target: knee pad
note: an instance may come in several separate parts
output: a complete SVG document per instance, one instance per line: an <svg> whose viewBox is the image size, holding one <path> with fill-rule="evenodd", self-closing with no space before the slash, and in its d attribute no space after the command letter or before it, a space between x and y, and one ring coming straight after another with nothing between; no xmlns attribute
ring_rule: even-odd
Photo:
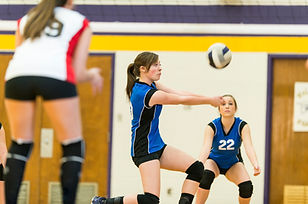
<svg viewBox="0 0 308 204"><path fill-rule="evenodd" d="M189 175L185 178L187 179L194 180L192 181L200 182L204 170L204 166L202 162L198 161L194 162L186 171L186 173Z"/></svg>
<svg viewBox="0 0 308 204"><path fill-rule="evenodd" d="M193 200L194 196L194 195L186 193L182 193L179 201L179 204L191 204Z"/></svg>
<svg viewBox="0 0 308 204"><path fill-rule="evenodd" d="M120 196L122 197L107 198L107 199L102 201L101 203L104 204L123 204L123 202L124 196Z"/></svg>
<svg viewBox="0 0 308 204"><path fill-rule="evenodd" d="M67 162L76 162L83 163L84 154L85 150L84 140L81 140L76 142L68 144L62 144L62 147L63 155L61 159L61 163L63 164Z"/></svg>
<svg viewBox="0 0 308 204"><path fill-rule="evenodd" d="M252 196L253 190L253 186L251 181L247 181L243 182L238 185L239 189L239 193L240 197L245 198L250 198Z"/></svg>
<svg viewBox="0 0 308 204"><path fill-rule="evenodd" d="M27 162L31 154L33 146L33 142L25 143L18 143L14 141L12 141L10 148L7 155L7 159L13 159L18 160L23 162Z"/></svg>
<svg viewBox="0 0 308 204"><path fill-rule="evenodd" d="M199 187L203 189L209 190L215 178L215 175L213 171L206 169L203 173L202 179L201 179Z"/></svg>
<svg viewBox="0 0 308 204"><path fill-rule="evenodd" d="M143 193L145 194L141 194L137 195L138 204L159 204L159 199L156 195L149 193Z"/></svg>
<svg viewBox="0 0 308 204"><path fill-rule="evenodd" d="M26 163L30 156L32 150L33 144L32 142L29 143L19 144L13 140L12 142L7 155L7 159L6 166L4 170L5 189L6 201L8 203L16 203L20 186L23 178L24 170Z"/></svg>
<svg viewBox="0 0 308 204"><path fill-rule="evenodd" d="M3 166L4 165L0 164L0 181L3 181L4 180L3 175L3 170L4 172Z"/></svg>
<svg viewBox="0 0 308 204"><path fill-rule="evenodd" d="M63 198L63 202L64 204L75 203L75 199L78 185L81 172L81 167L83 162L84 154L84 141L82 140L77 142L69 144L66 145L62 144L63 157L61 159L61 181Z"/></svg>
<svg viewBox="0 0 308 204"><path fill-rule="evenodd" d="M23 173L23 169L25 165L31 154L33 146L33 142L20 144L15 141L12 141L11 145L7 154L7 163L6 167L4 171L4 174L6 174L11 170L9 169L14 169L15 172L19 170L18 169L22 170L22 174Z"/></svg>

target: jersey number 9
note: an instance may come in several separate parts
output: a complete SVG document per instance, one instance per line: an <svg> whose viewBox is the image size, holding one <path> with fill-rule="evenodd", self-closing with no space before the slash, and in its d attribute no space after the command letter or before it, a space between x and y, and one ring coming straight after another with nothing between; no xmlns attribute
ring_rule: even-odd
<svg viewBox="0 0 308 204"><path fill-rule="evenodd" d="M59 21L56 19L53 20L49 22L48 23L44 31L47 36L52 37L56 37L60 36L63 28L63 24Z"/></svg>

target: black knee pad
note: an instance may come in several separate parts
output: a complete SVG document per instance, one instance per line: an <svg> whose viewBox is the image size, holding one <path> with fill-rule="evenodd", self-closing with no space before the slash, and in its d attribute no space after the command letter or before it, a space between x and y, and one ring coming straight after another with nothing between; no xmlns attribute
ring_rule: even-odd
<svg viewBox="0 0 308 204"><path fill-rule="evenodd" d="M3 181L4 180L3 173L4 169L2 164L0 164L0 181Z"/></svg>
<svg viewBox="0 0 308 204"><path fill-rule="evenodd" d="M213 171L206 169L203 173L202 179L201 179L199 187L203 189L209 190L215 178L215 173Z"/></svg>
<svg viewBox="0 0 308 204"><path fill-rule="evenodd" d="M12 169L15 171L16 171L15 167L24 166L31 154L33 146L33 145L32 141L31 143L18 144L17 142L13 141L12 142L7 155L7 163L6 168L4 172L7 173Z"/></svg>
<svg viewBox="0 0 308 204"><path fill-rule="evenodd" d="M251 181L247 181L243 182L238 185L239 189L239 193L240 197L245 198L250 198L252 196L253 190L253 186Z"/></svg>
<svg viewBox="0 0 308 204"><path fill-rule="evenodd" d="M103 200L102 204L123 204L123 202L124 196L119 197L109 198L107 198L104 202Z"/></svg>
<svg viewBox="0 0 308 204"><path fill-rule="evenodd" d="M7 159L6 166L4 170L5 190L6 199L6 203L16 203L19 190L23 177L25 165L30 156L32 150L33 144L33 143L18 144L17 142L13 141L12 142L7 155Z"/></svg>
<svg viewBox="0 0 308 204"><path fill-rule="evenodd" d="M137 195L137 198L138 204L159 204L159 197L156 196L156 195L149 193L143 193L145 194L141 194Z"/></svg>
<svg viewBox="0 0 308 204"><path fill-rule="evenodd" d="M194 196L194 195L186 193L182 193L179 201L179 204L191 204L193 200Z"/></svg>
<svg viewBox="0 0 308 204"><path fill-rule="evenodd" d="M63 156L61 159L61 181L63 198L63 202L64 204L75 203L76 194L80 176L84 155L84 141L82 140L77 142L66 145L62 145Z"/></svg>
<svg viewBox="0 0 308 204"><path fill-rule="evenodd" d="M192 181L200 182L204 170L204 166L202 162L198 161L194 162L186 171L186 173L189 175L185 178L187 179L194 180Z"/></svg>
<svg viewBox="0 0 308 204"><path fill-rule="evenodd" d="M18 144L17 142L13 141L12 142L7 155L7 159L15 159L17 160L26 162L29 158L31 154L33 146L33 143L26 143Z"/></svg>

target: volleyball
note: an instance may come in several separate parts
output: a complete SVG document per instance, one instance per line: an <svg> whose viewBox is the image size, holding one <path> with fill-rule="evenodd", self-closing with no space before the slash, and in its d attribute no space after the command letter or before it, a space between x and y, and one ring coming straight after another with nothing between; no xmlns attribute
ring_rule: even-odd
<svg viewBox="0 0 308 204"><path fill-rule="evenodd" d="M214 43L209 47L207 55L209 64L214 68L219 69L225 68L230 62L232 57L232 54L230 50L225 44L221 43Z"/></svg>

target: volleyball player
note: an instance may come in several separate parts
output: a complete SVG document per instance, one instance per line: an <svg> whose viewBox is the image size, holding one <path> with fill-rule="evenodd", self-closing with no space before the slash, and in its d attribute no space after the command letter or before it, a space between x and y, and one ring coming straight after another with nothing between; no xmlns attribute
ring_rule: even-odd
<svg viewBox="0 0 308 204"><path fill-rule="evenodd" d="M176 105L180 104L189 105L194 105L209 104L213 106L219 106L223 101L222 97L210 97L174 90L165 86L158 82L162 73L162 68L157 54L149 52L143 52L138 55L134 61L128 66L127 73L127 84L126 91L131 103L131 109L133 117L132 121L131 146L131 156L135 164L139 169L142 181L144 192L141 194L121 197L107 198L97 196L92 199L92 204L158 204L160 195L160 168L164 169L183 172L188 174L182 186L182 193L179 200L179 204L191 204L201 179L204 168L203 164L184 152L170 145L165 144L159 132L159 119L162 109L162 105Z"/></svg>
<svg viewBox="0 0 308 204"><path fill-rule="evenodd" d="M227 179L239 187L239 203L242 204L249 203L253 192L253 186L247 171L243 163L240 150L241 143L243 142L247 155L253 167L255 177L260 174L260 169L255 151L251 140L250 129L246 122L235 116L237 105L236 101L232 95L223 95L224 103L219 106L220 117L209 123L205 130L204 142L202 150L200 154L199 160L203 162L205 166L205 168L196 197L196 204L204 204L208 197L212 182L220 174L225 175Z"/></svg>
<svg viewBox="0 0 308 204"><path fill-rule="evenodd" d="M76 88L76 82L90 82L94 91L101 91L103 79L100 74L99 68L86 69L88 50L92 32L89 26L89 21L81 14L73 10L73 0L43 0L18 21L18 27L16 31L16 49L13 58L10 62L5 75L5 105L11 129L12 141L7 157L5 176L6 199L8 204L15 204L16 202L26 163L30 156L33 145L35 108L37 104L35 100L37 96L41 96L43 100L43 106L51 121L57 137L62 146L63 154L61 160L61 181L63 204L74 204L84 155L84 142L83 138L78 94Z"/></svg>

